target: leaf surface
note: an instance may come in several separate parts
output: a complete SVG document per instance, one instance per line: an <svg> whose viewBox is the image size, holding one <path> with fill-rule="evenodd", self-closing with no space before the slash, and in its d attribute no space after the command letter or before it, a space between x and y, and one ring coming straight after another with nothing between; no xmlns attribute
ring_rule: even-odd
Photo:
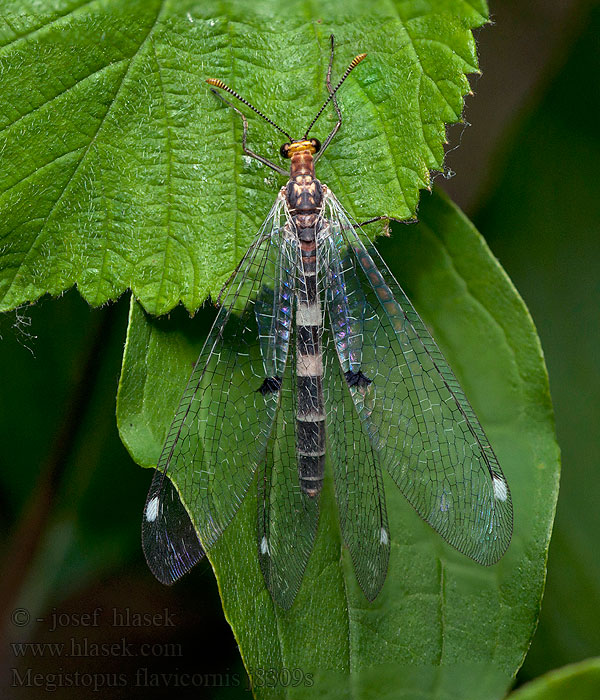
<svg viewBox="0 0 600 700"><path fill-rule="evenodd" d="M507 700L562 700L566 698L570 700L596 700L600 695L600 659L596 657L579 663L570 665L547 673L522 687L508 696Z"/></svg>
<svg viewBox="0 0 600 700"><path fill-rule="evenodd" d="M214 97L204 81L209 77L221 78L296 137L301 136L327 95L324 80L329 54L329 34L336 34L337 48L333 79L337 80L356 53L367 52L369 58L354 71L339 95L346 122L320 164L322 176L343 199L347 208L363 220L380 214L406 219L415 215L419 188L429 187L429 171L442 168L445 123L459 121L469 84L465 75L478 70L472 29L487 21L484 0L377 0L366 7L360 0L291 1L143 0L92 2L77 0L6 1L0 14L0 212L0 310L10 309L48 293L56 295L75 284L89 304L99 305L131 288L148 313L164 314L181 302L194 312L209 294L215 294L234 269L284 179L241 152L241 120ZM279 163L280 134L263 121L250 116L250 143L253 149ZM311 133L323 139L336 121L330 105Z"/></svg>

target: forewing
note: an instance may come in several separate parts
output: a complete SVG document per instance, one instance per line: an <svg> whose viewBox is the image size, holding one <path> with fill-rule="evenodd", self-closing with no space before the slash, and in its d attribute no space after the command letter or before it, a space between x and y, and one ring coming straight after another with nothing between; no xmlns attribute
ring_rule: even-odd
<svg viewBox="0 0 600 700"><path fill-rule="evenodd" d="M290 309L281 305L281 298L288 295L285 267L285 246L281 245L283 226L287 219L284 200L279 196L265 223L229 285L220 310L195 366L168 433L147 498L142 525L143 548L150 568L161 582L172 583L190 569L217 540L236 512L247 490L257 466L264 461L267 443L279 404L279 392L261 393L260 389L266 377L281 376L285 369L289 339Z"/></svg>
<svg viewBox="0 0 600 700"><path fill-rule="evenodd" d="M328 454L333 467L335 490L343 539L350 552L357 579L367 599L374 600L385 582L390 552L390 542L382 477L378 455L374 450L368 435L369 424L361 419L355 405L363 403L368 388L357 374L361 371L364 314L366 301L360 288L349 290L345 283L345 266L334 240L326 233L318 247L319 261L318 265L327 311L323 348L324 354L324 392L327 420Z"/></svg>
<svg viewBox="0 0 600 700"><path fill-rule="evenodd" d="M360 353L361 370L370 383L352 396L356 410L384 467L419 514L455 548L484 565L494 564L507 549L512 533L512 503L508 485L482 428L456 378L416 311L373 246L360 235L333 195L327 193L324 216L330 220L332 238L340 251L347 296L364 297L363 340Z"/></svg>

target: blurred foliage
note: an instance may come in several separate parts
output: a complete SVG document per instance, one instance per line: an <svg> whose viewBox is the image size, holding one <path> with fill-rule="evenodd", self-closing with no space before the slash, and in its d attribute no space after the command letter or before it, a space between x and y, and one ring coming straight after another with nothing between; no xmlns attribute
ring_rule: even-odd
<svg viewBox="0 0 600 700"><path fill-rule="evenodd" d="M494 184L488 200L474 220L522 294L534 318L546 356L563 465L556 521L550 551L547 584L539 626L522 672L522 678L531 678L553 668L600 653L600 558L597 551L600 538L598 456L600 452L600 371L598 363L600 342L600 194L597 165L600 160L600 141L598 134L600 91L589 88L590 76L600 74L598 38L600 31L600 7L593 8L573 49L544 94L513 128L509 139L498 152L498 181Z"/></svg>
<svg viewBox="0 0 600 700"><path fill-rule="evenodd" d="M8 516L5 526L22 517L36 484L40 485L46 472L51 471L51 483L44 485L52 502L52 528L45 528L45 547L55 553L56 560L46 560L43 583L48 589L45 593L39 588L39 606L47 605L50 590L61 590L65 596L81 585L81 580L123 562L125 542L131 539L126 530L136 521L129 513L128 496L117 490L110 502L128 520L118 523L104 516L103 501L94 497L96 490L102 491L102 479L106 479L104 465L118 463L127 464L124 451L118 443L114 422L114 394L116 387L120 340L126 319L122 308L95 313L72 291L59 301L47 299L38 305L19 309L2 317L0 350L3 373L3 399L0 403L0 420L8 439L3 444L3 461L11 469L2 469L3 514ZM84 398L76 426L64 433L71 401L82 383ZM30 575L27 585L37 589L41 581L38 573ZM92 376L81 376L90 355L92 362ZM97 333L103 333L101 354L96 353ZM137 476L129 474L125 484L140 483ZM28 604L36 608L37 602L28 595ZM62 460L63 448L61 441L66 442L66 459Z"/></svg>
<svg viewBox="0 0 600 700"><path fill-rule="evenodd" d="M564 667L543 675L511 694L506 700L597 700L600 696L600 658L595 658Z"/></svg>

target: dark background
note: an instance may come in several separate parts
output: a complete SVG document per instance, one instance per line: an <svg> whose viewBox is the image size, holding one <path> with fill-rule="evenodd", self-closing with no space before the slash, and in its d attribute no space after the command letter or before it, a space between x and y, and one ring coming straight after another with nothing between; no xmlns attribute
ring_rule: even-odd
<svg viewBox="0 0 600 700"><path fill-rule="evenodd" d="M127 321L127 299L101 310L92 310L72 291L57 300L49 299L0 318L1 401L0 517L2 569L0 600L6 642L2 642L3 686L11 681L11 668L38 673L100 673L116 688L105 688L101 697L187 697L186 689L165 686L150 690L148 673L199 673L206 687L189 693L189 697L247 698L243 669L231 630L224 619L210 566L204 561L176 587L168 589L155 582L146 567L140 548L140 517L151 475L133 464L118 437L115 420L115 398ZM446 174L435 179L476 223L529 306L545 350L563 459L561 490L549 562L547 587L539 627L518 680L522 682L561 665L600 654L600 559L598 555L600 486L597 461L600 414L600 376L598 361L600 290L600 193L598 184L600 97L600 6L580 1L505 0L491 4L494 24L477 32L482 76L472 76L474 96L467 99L465 119L473 125L450 127ZM76 655L20 660L10 644L23 640L71 645ZM79 688L58 690L53 697L99 697L79 684ZM25 698L46 697L46 690L32 687L13 694ZM93 656L94 643L116 643L106 656ZM158 615L140 626L133 625L135 613ZM11 620L13 610L25 608L32 620L19 617ZM114 625L113 609L123 617L124 626ZM143 643L159 644L138 657ZM93 626L93 611L102 607Z"/></svg>

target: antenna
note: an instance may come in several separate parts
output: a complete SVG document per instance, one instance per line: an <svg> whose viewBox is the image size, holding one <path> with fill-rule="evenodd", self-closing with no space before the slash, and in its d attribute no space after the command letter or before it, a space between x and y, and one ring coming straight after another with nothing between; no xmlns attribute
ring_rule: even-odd
<svg viewBox="0 0 600 700"><path fill-rule="evenodd" d="M228 92L248 107L286 136L290 142L293 141L292 137L280 127L236 92L218 79L206 79L206 82L212 85ZM352 69L348 69L347 74L350 70Z"/></svg>
<svg viewBox="0 0 600 700"><path fill-rule="evenodd" d="M307 139L309 133L317 120L321 115L326 107L353 69L368 55L364 53L358 55L353 59L336 86L331 92L326 100L310 124L304 135L303 139Z"/></svg>

